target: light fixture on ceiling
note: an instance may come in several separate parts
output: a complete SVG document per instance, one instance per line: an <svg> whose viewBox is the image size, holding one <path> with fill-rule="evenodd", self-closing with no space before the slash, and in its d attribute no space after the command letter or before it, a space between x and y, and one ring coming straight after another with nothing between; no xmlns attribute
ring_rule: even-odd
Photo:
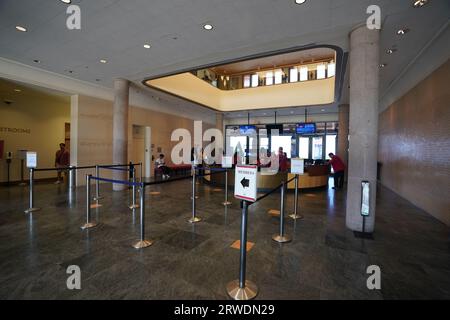
<svg viewBox="0 0 450 320"><path fill-rule="evenodd" d="M38 64L42 62L41 61L37 59L34 59L33 62L38 63Z"/></svg>
<svg viewBox="0 0 450 320"><path fill-rule="evenodd" d="M413 7L418 8L423 7L425 5L430 1L426 0L414 0L413 3Z"/></svg>
<svg viewBox="0 0 450 320"><path fill-rule="evenodd" d="M386 63L382 63L378 66L381 68L383 68L387 66L387 64Z"/></svg>
<svg viewBox="0 0 450 320"><path fill-rule="evenodd" d="M21 91L21 89L14 89L14 91L20 93Z"/></svg>
<svg viewBox="0 0 450 320"><path fill-rule="evenodd" d="M144 44L144 48L149 49L151 48L151 45L149 44Z"/></svg>
<svg viewBox="0 0 450 320"><path fill-rule="evenodd" d="M66 4L71 4L71 0L59 0L62 2Z"/></svg>
<svg viewBox="0 0 450 320"><path fill-rule="evenodd" d="M398 50L394 49L389 49L385 52L388 54L392 54Z"/></svg>
<svg viewBox="0 0 450 320"><path fill-rule="evenodd" d="M397 31L397 35L404 35L410 31L408 28L402 28L404 29L400 29Z"/></svg>
<svg viewBox="0 0 450 320"><path fill-rule="evenodd" d="M101 59L100 62L104 64L108 63L107 62L107 60L105 59Z"/></svg>
<svg viewBox="0 0 450 320"><path fill-rule="evenodd" d="M23 32L27 32L27 28L23 27L23 26L18 25L15 27L17 31Z"/></svg>
<svg viewBox="0 0 450 320"><path fill-rule="evenodd" d="M204 29L209 31L213 29L214 28L213 25L209 24L204 24L203 27Z"/></svg>
<svg viewBox="0 0 450 320"><path fill-rule="evenodd" d="M305 0L295 0L295 3L299 5L302 4L303 4L307 1Z"/></svg>

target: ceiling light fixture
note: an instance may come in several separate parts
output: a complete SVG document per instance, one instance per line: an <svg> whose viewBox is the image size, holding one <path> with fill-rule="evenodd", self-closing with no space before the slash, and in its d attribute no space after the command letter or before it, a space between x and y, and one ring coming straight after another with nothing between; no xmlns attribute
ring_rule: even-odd
<svg viewBox="0 0 450 320"><path fill-rule="evenodd" d="M394 49L389 49L385 52L388 54L392 54L398 50Z"/></svg>
<svg viewBox="0 0 450 320"><path fill-rule="evenodd" d="M27 32L27 29L25 27L18 25L15 27L17 31L23 32Z"/></svg>
<svg viewBox="0 0 450 320"><path fill-rule="evenodd" d="M66 4L71 4L71 0L59 0L62 2Z"/></svg>
<svg viewBox="0 0 450 320"><path fill-rule="evenodd" d="M209 31L213 29L213 26L210 24L205 24L203 27L204 29Z"/></svg>
<svg viewBox="0 0 450 320"><path fill-rule="evenodd" d="M426 0L414 0L413 3L413 7L418 8L423 7L425 5L430 1Z"/></svg>
<svg viewBox="0 0 450 320"><path fill-rule="evenodd" d="M22 91L19 89L14 89L14 91L20 93Z"/></svg>
<svg viewBox="0 0 450 320"><path fill-rule="evenodd" d="M41 63L41 61L37 59L36 59L32 61L36 63Z"/></svg>
<svg viewBox="0 0 450 320"><path fill-rule="evenodd" d="M378 66L381 68L383 68L387 66L387 64L383 63Z"/></svg>
<svg viewBox="0 0 450 320"><path fill-rule="evenodd" d="M108 63L107 62L107 60L103 59L101 59L100 62L104 64Z"/></svg>
<svg viewBox="0 0 450 320"><path fill-rule="evenodd" d="M399 29L397 32L398 35L404 35L409 32L409 29L405 28L403 29Z"/></svg>
<svg viewBox="0 0 450 320"><path fill-rule="evenodd" d="M150 47L150 44L144 44L144 48L149 49L150 49L151 45Z"/></svg>
<svg viewBox="0 0 450 320"><path fill-rule="evenodd" d="M307 1L305 0L295 0L295 3L299 5L302 4L303 4Z"/></svg>

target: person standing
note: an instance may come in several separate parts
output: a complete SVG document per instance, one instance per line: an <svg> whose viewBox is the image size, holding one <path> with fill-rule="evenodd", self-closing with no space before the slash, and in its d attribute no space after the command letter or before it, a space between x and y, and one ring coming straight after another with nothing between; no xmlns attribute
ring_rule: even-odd
<svg viewBox="0 0 450 320"><path fill-rule="evenodd" d="M344 184L345 165L341 158L336 155L332 154L334 153L329 153L330 160L329 161L329 165L330 163L333 168L334 174L334 185L333 189L342 189Z"/></svg>
<svg viewBox="0 0 450 320"><path fill-rule="evenodd" d="M155 162L155 164L158 170L160 170L162 174L162 178L165 179L166 179L170 178L169 173L170 173L170 169L166 166L164 154L160 154L158 159Z"/></svg>
<svg viewBox="0 0 450 320"><path fill-rule="evenodd" d="M66 150L65 145L64 143L60 143L60 150L57 151L55 157L55 167L58 168L67 168L70 164L70 154L68 150ZM58 169L57 172L57 180L54 184L59 184L63 182L63 179L61 174L63 170L66 177L67 173L67 170Z"/></svg>

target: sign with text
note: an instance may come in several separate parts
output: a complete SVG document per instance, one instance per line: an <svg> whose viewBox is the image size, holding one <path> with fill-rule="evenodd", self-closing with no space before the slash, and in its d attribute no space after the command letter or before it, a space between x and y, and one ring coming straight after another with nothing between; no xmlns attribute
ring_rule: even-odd
<svg viewBox="0 0 450 320"><path fill-rule="evenodd" d="M29 152L29 150L26 154L26 164L27 168L36 168L37 166L37 153L35 152Z"/></svg>
<svg viewBox="0 0 450 320"><path fill-rule="evenodd" d="M222 168L232 168L232 157L230 156L223 156L222 159Z"/></svg>
<svg viewBox="0 0 450 320"><path fill-rule="evenodd" d="M291 158L291 173L294 174L304 174L304 159L297 158L293 158L292 160Z"/></svg>
<svg viewBox="0 0 450 320"><path fill-rule="evenodd" d="M248 201L255 202L257 198L257 166L247 165L237 165L235 171L235 185L234 196L239 199Z"/></svg>

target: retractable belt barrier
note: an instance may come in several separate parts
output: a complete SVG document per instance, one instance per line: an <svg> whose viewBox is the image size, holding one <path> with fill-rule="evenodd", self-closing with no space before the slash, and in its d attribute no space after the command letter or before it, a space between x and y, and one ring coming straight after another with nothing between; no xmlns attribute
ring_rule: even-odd
<svg viewBox="0 0 450 320"><path fill-rule="evenodd" d="M54 171L61 171L65 170L69 171L69 189L75 188L75 173L77 170L92 169L96 169L96 176L99 177L99 173L98 169L101 167L107 168L114 167L120 167L133 166L133 167L137 165L141 166L141 174L142 172L142 163L136 164L129 163L131 164L119 164L87 166L70 166L54 168L30 168L29 179L29 208L23 212L28 213L36 212L42 209L34 206L34 178L35 172ZM98 200L102 198L99 194L99 186L97 180L96 189L96 195L94 198L98 206ZM142 173L141 175L141 182L142 180ZM128 170L129 169L123 169Z"/></svg>

